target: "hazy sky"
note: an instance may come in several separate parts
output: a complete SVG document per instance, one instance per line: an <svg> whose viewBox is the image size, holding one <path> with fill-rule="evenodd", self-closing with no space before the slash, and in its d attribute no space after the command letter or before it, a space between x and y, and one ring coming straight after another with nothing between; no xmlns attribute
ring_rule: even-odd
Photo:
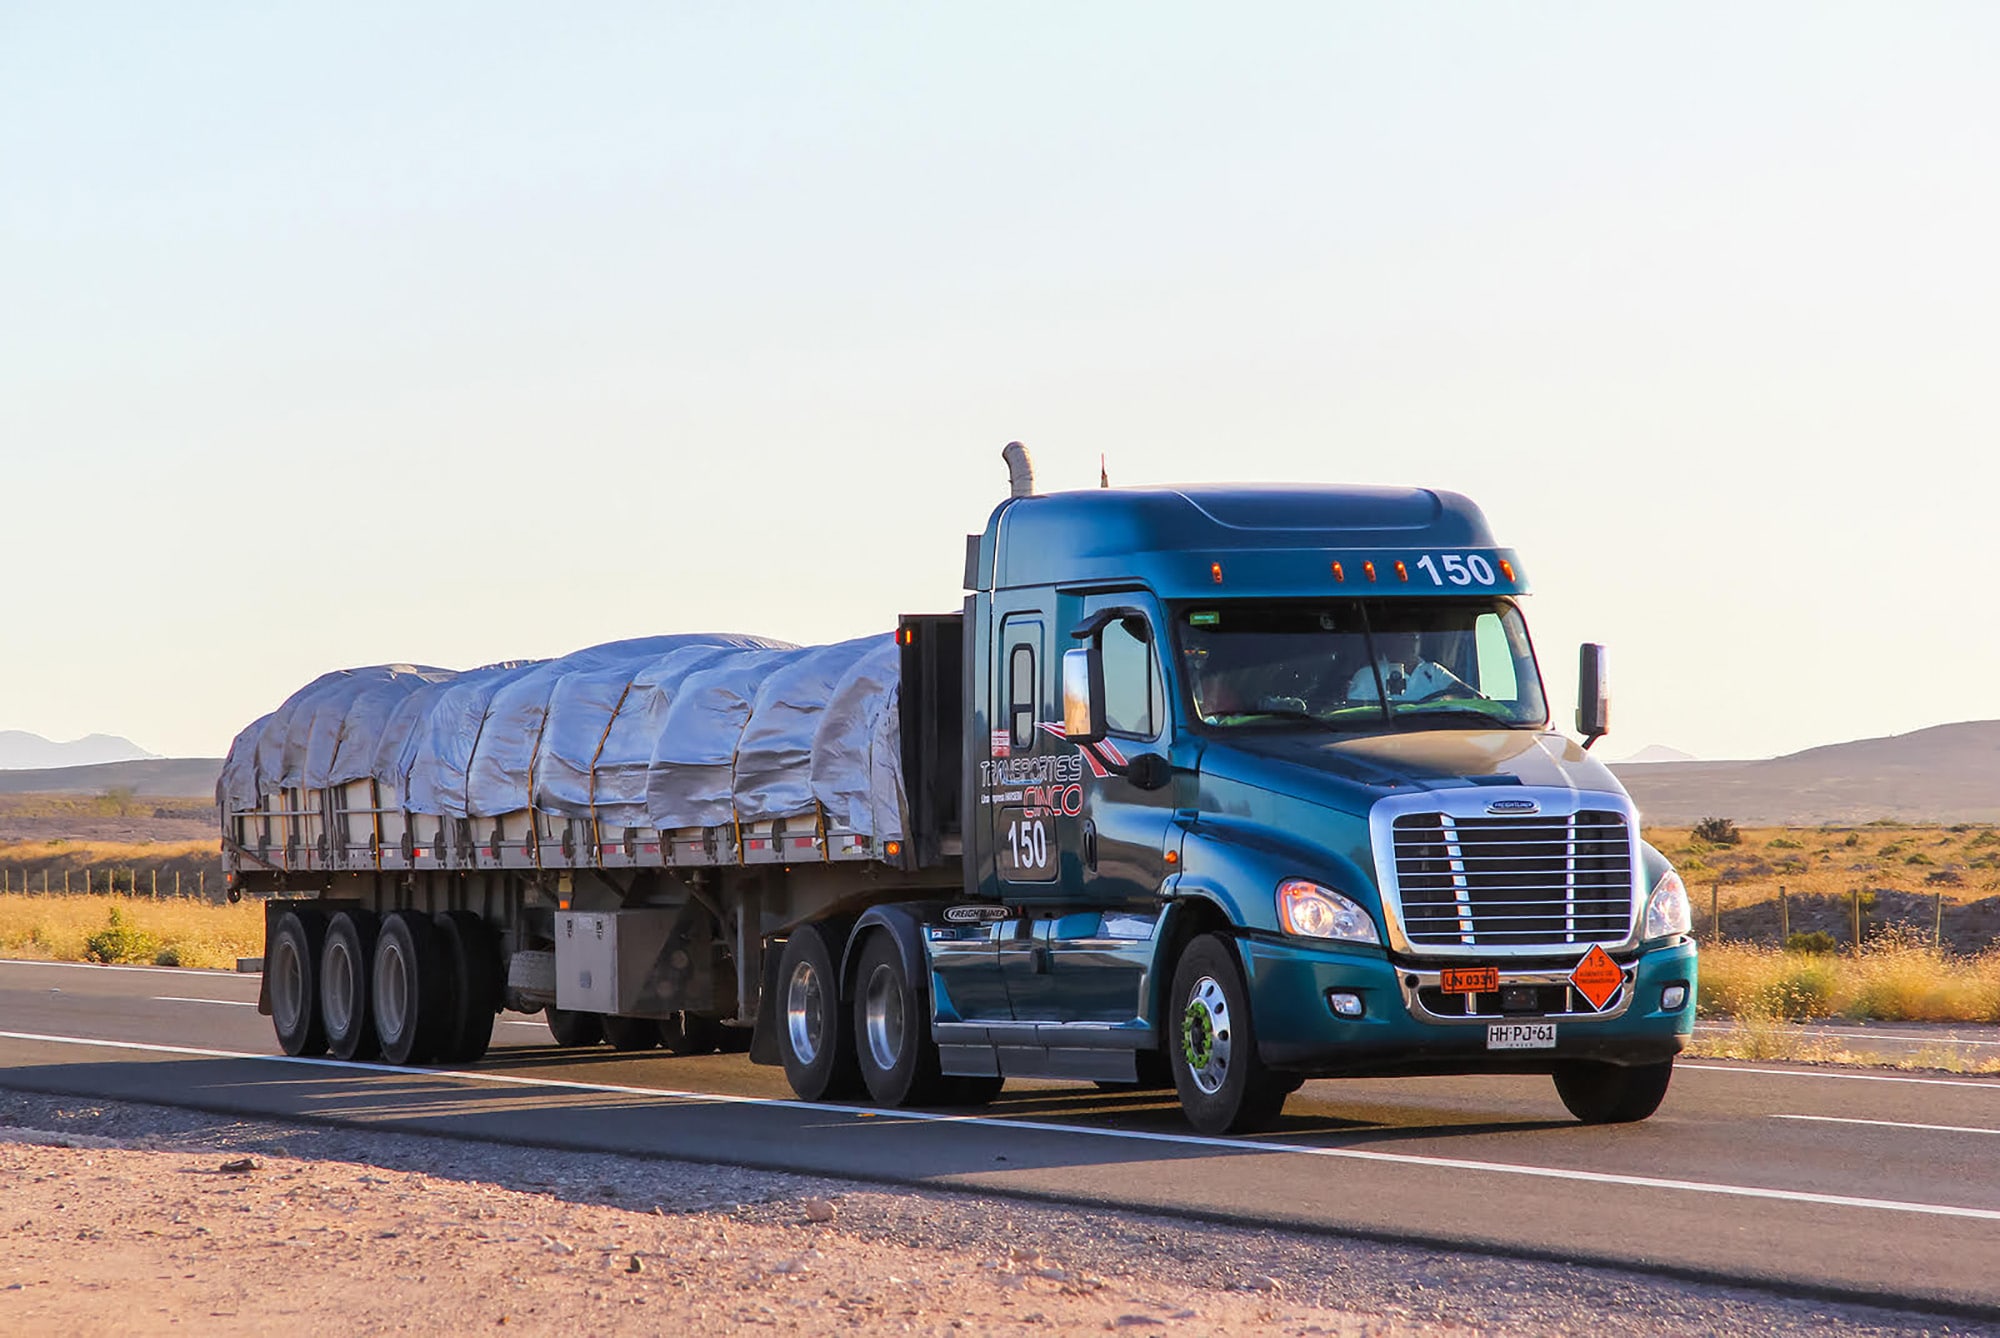
<svg viewBox="0 0 2000 1338"><path fill-rule="evenodd" d="M1527 608L1561 720L1572 710L1576 641L1612 646L1615 758L1657 741L1711 757L1750 756L2000 713L1993 514L2000 497L2000 5L930 5L0 4L0 468L8 632L0 647L0 725L65 738L102 729L171 755L220 754L236 729L324 669L397 659L461 667L653 632L728 629L823 641L888 628L897 612L957 608L963 541L1006 490L998 447L1025 438L1048 486L1094 486L1101 451L1116 483L1275 480L1423 483L1472 494L1538 588Z"/></svg>

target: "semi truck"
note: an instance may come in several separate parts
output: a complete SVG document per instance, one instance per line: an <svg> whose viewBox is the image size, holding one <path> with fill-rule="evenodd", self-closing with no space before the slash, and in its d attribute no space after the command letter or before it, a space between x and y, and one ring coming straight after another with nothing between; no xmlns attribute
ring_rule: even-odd
<svg viewBox="0 0 2000 1338"><path fill-rule="evenodd" d="M1522 608L1526 571L1467 497L1427 488L1218 486L1037 492L1025 450L1009 445L1010 492L967 544L960 611L900 617L894 632L816 648L739 635L669 635L462 672L394 664L324 675L237 736L217 785L231 895L263 899L267 936L261 1001L287 1054L457 1065L482 1057L499 1011L544 1012L556 1044L688 1053L733 1049L782 1068L799 1098L892 1106L987 1104L1011 1077L1175 1090L1188 1122L1209 1134L1268 1130L1305 1079L1352 1076L1539 1073L1582 1122L1640 1121L1657 1109L1692 1023L1698 970L1686 890L1614 776L1588 752L1610 717L1602 646L1580 651L1576 739L1553 725Z"/></svg>

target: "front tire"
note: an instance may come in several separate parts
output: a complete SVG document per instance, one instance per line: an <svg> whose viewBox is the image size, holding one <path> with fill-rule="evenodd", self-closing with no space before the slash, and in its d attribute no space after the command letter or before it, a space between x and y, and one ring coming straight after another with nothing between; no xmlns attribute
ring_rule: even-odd
<svg viewBox="0 0 2000 1338"><path fill-rule="evenodd" d="M1246 987L1233 945L1217 934L1204 934L1190 942L1176 966L1170 998L1170 1054L1176 1086L1185 1115L1195 1130L1208 1135L1262 1132L1274 1127L1291 1087L1285 1078L1266 1069L1260 1061Z"/></svg>
<svg viewBox="0 0 2000 1338"><path fill-rule="evenodd" d="M380 921L372 911L356 909L336 913L328 924L321 957L319 977L320 1009L324 1022L328 1048L335 1057L347 1061L375 1059L380 1049L371 1014L370 975Z"/></svg>
<svg viewBox="0 0 2000 1338"><path fill-rule="evenodd" d="M862 1078L872 1098L880 1104L893 1107L934 1103L941 1094L942 1080L937 1049L931 1037L928 1001L910 978L897 945L887 932L871 932L860 956L853 1002L853 1027Z"/></svg>
<svg viewBox="0 0 2000 1338"><path fill-rule="evenodd" d="M718 1019L680 1011L658 1022L659 1044L670 1053L679 1056L703 1055L715 1052L720 1046L724 1029Z"/></svg>
<svg viewBox="0 0 2000 1338"><path fill-rule="evenodd" d="M312 910L285 911L274 926L267 951L266 980L274 1027L283 1052L290 1056L314 1056L326 1053L328 1045L319 999L319 969L326 931L326 918Z"/></svg>
<svg viewBox="0 0 2000 1338"><path fill-rule="evenodd" d="M1567 1061L1553 1075L1557 1093L1569 1111L1584 1124L1632 1123L1650 1118L1662 1102L1672 1079L1673 1059L1652 1064L1625 1066L1593 1061Z"/></svg>
<svg viewBox="0 0 2000 1338"><path fill-rule="evenodd" d="M777 1014L779 1051L788 1082L799 1098L809 1101L840 1100L855 1094L862 1085L848 1013L841 1007L832 937L822 925L800 925L786 941L778 978Z"/></svg>

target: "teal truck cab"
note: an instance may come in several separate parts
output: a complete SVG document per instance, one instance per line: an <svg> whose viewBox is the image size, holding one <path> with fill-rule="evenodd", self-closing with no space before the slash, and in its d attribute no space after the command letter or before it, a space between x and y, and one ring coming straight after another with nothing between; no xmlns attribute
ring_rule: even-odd
<svg viewBox="0 0 2000 1338"><path fill-rule="evenodd" d="M1641 1120L1657 1109L1692 1021L1697 973L1686 892L1665 858L1641 840L1636 810L1616 778L1585 751L1605 724L1601 647L1583 648L1582 745L1553 728L1519 600L1528 590L1522 565L1465 497L1426 489L1217 487L1035 494L1018 486L969 546L963 620L906 620L900 637L962 635L965 675L962 798L965 899L906 918L890 905L862 919L922 937L929 1036L903 1039L895 973L849 964L857 1057L877 1099L898 1099L897 1060L921 1046L923 1068L971 1085L1017 1075L1174 1087L1193 1126L1211 1133L1264 1129L1306 1078L1413 1074L1549 1073L1566 1107L1587 1123Z"/></svg>

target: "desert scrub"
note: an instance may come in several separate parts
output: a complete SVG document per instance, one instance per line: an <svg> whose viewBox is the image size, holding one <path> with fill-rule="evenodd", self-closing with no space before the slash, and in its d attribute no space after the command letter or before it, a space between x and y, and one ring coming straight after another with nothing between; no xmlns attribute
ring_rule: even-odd
<svg viewBox="0 0 2000 1338"><path fill-rule="evenodd" d="M103 963L135 963L151 961L160 948L156 940L144 931L126 922L120 908L114 904L109 910L105 927L87 938L85 944L86 960Z"/></svg>
<svg viewBox="0 0 2000 1338"><path fill-rule="evenodd" d="M1732 944L1703 946L1699 971L1699 1005L1703 1014L1799 1020L1828 1017L1915 1022L2000 1022L2000 950L1990 950L1975 957L1956 957L1911 937L1891 933L1873 938L1860 958Z"/></svg>
<svg viewBox="0 0 2000 1338"><path fill-rule="evenodd" d="M234 905L213 904L192 899L110 897L98 895L14 895L0 896L0 956L59 961L101 960L90 955L90 939L108 930L110 911L118 910L120 928L128 934L150 939L154 947L143 958L129 957L120 959L199 968L231 969L239 957L261 955L263 935L262 903L247 901Z"/></svg>

